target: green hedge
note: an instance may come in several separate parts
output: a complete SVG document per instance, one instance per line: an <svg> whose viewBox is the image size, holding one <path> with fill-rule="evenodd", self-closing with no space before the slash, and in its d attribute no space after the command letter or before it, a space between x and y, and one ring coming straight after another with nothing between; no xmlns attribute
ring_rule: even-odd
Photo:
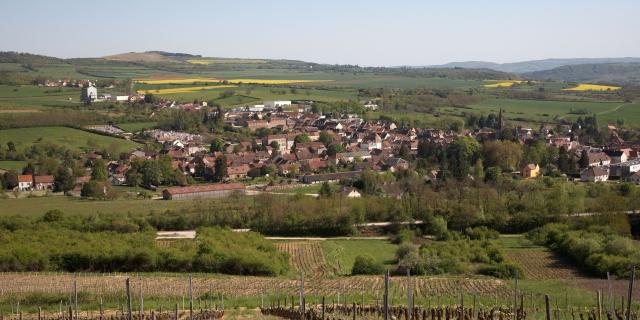
<svg viewBox="0 0 640 320"><path fill-rule="evenodd" d="M228 229L216 228L199 228L196 240L175 240L165 247L156 244L154 232L129 233L103 232L84 232L52 227L44 227L40 230L32 230L24 229L0 234L0 271L50 271L57 270L73 272L78 271L124 271L148 272L155 271L177 271L214 272L230 274L251 275L279 275L288 271L287 257L276 250L272 243L256 233L235 233Z"/></svg>

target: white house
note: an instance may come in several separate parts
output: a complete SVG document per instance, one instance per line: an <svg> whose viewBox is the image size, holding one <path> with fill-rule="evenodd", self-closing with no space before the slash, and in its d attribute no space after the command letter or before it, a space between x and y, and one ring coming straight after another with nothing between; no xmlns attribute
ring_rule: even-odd
<svg viewBox="0 0 640 320"><path fill-rule="evenodd" d="M27 191L32 190L34 186L33 181L33 176L31 175L18 175L18 190L21 191Z"/></svg>

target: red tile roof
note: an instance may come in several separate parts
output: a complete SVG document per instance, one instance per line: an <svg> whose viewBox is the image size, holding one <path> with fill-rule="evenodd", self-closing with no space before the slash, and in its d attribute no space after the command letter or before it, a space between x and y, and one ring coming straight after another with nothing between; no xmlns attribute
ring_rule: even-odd
<svg viewBox="0 0 640 320"><path fill-rule="evenodd" d="M54 183L54 177L51 175L46 175L44 176L34 176L34 179L35 183Z"/></svg>
<svg viewBox="0 0 640 320"><path fill-rule="evenodd" d="M221 183L216 184L212 184L196 185L184 187L175 187L167 188L165 191L172 195L179 194L197 193L206 192L216 191L231 190L245 190L245 185L241 183L231 183L227 184Z"/></svg>
<svg viewBox="0 0 640 320"><path fill-rule="evenodd" d="M31 175L18 175L18 182L32 182L33 180L33 176Z"/></svg>

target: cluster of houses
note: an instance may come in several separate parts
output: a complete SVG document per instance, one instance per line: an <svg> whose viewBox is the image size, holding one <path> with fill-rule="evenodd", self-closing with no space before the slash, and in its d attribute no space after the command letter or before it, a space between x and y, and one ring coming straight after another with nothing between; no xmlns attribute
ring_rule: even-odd
<svg viewBox="0 0 640 320"><path fill-rule="evenodd" d="M612 179L631 182L640 184L640 149L636 149L628 147L621 148L612 148L608 149L596 148L591 148L585 149L587 152L588 166L581 172L581 181L600 182Z"/></svg>

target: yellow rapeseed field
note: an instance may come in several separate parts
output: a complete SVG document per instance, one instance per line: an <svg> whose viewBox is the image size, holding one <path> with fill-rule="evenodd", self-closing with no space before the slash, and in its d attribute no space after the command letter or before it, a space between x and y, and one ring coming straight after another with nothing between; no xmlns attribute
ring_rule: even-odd
<svg viewBox="0 0 640 320"><path fill-rule="evenodd" d="M222 80L214 78L178 78L174 79L135 79L134 81L135 83L150 84L181 84L209 82L221 82Z"/></svg>
<svg viewBox="0 0 640 320"><path fill-rule="evenodd" d="M306 83L313 83L333 81L334 80L305 80L283 79L232 79L224 80L226 79L206 78L177 78L175 79L138 79L134 80L135 83L148 84L152 85L157 84L187 84L194 83L217 82L221 82L225 81L228 83L237 84L241 83L252 84L261 84L276 85L283 84Z"/></svg>
<svg viewBox="0 0 640 320"><path fill-rule="evenodd" d="M262 84L282 84L303 83L309 83L328 82L334 80L306 80L276 79L230 79L225 81L229 83L233 83Z"/></svg>
<svg viewBox="0 0 640 320"><path fill-rule="evenodd" d="M506 87L510 87L514 85L515 84L525 83L528 81L524 80L503 80L505 81L500 81L496 83L488 84L484 85L484 87L491 88Z"/></svg>
<svg viewBox="0 0 640 320"><path fill-rule="evenodd" d="M576 86L576 87L563 89L563 90L570 91L612 91L621 89L621 87L615 86L600 85L590 84L580 84Z"/></svg>
<svg viewBox="0 0 640 320"><path fill-rule="evenodd" d="M140 94L160 94L158 95L167 94L186 93L205 90L224 88L233 88L237 86L233 85L215 85L213 86L205 86L183 87L179 88L161 89L138 90L137 93Z"/></svg>

